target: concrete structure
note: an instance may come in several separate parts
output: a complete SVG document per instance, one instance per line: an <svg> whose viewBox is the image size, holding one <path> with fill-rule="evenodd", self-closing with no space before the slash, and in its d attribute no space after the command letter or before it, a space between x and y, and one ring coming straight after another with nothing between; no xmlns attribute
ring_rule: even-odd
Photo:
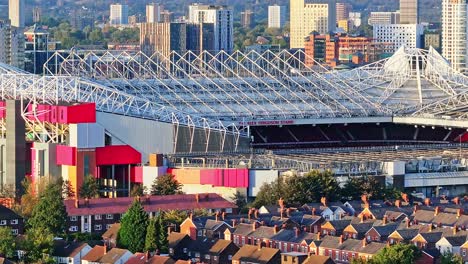
<svg viewBox="0 0 468 264"><path fill-rule="evenodd" d="M350 12L349 15L349 20L351 24L352 27L357 27L361 26L362 23L361 14L360 12Z"/></svg>
<svg viewBox="0 0 468 264"><path fill-rule="evenodd" d="M161 22L160 16L162 9L160 5L156 3L153 3L146 5L146 22L149 23L156 23Z"/></svg>
<svg viewBox="0 0 468 264"><path fill-rule="evenodd" d="M25 26L25 0L9 0L9 18L13 27L17 27L21 28Z"/></svg>
<svg viewBox="0 0 468 264"><path fill-rule="evenodd" d="M400 0L400 23L405 24L418 24L420 23L419 18L419 11L421 7L420 4L420 0Z"/></svg>
<svg viewBox="0 0 468 264"><path fill-rule="evenodd" d="M295 49L304 48L304 40L311 32L316 31L322 34L326 34L335 31L336 27L336 4L334 0L326 1L328 2L314 3L306 2L303 0L290 0L290 48Z"/></svg>
<svg viewBox="0 0 468 264"><path fill-rule="evenodd" d="M122 4L111 4L110 7L110 24L113 25L124 25L128 24L128 5Z"/></svg>
<svg viewBox="0 0 468 264"><path fill-rule="evenodd" d="M402 47L409 48L422 48L423 41L422 39L424 30L424 26L419 24L390 24L386 25L374 25L373 32L373 37L376 41L386 43L392 43L393 45L389 46L389 50L386 51L388 52L392 51L395 52Z"/></svg>
<svg viewBox="0 0 468 264"><path fill-rule="evenodd" d="M431 46L439 52L441 52L442 44L441 34L440 32L430 31L426 31L424 34L424 49L426 49L428 50Z"/></svg>
<svg viewBox="0 0 468 264"><path fill-rule="evenodd" d="M242 12L241 13L241 26L245 28L249 28L253 27L255 22L254 17L254 12L251 11L253 10L246 10Z"/></svg>
<svg viewBox="0 0 468 264"><path fill-rule="evenodd" d="M182 53L186 51L187 43L186 35L187 25L184 23L143 23L140 27L140 41L141 49L144 53L148 54L152 54L155 52L160 52L161 54L168 55L172 50Z"/></svg>
<svg viewBox="0 0 468 264"><path fill-rule="evenodd" d="M336 19L337 23L341 20L347 20L349 19L349 15L352 9L352 5L348 3L336 3Z"/></svg>
<svg viewBox="0 0 468 264"><path fill-rule="evenodd" d="M442 0L442 54L451 64L456 71L465 72L467 71L468 50L468 18L467 13L468 5L466 0Z"/></svg>
<svg viewBox="0 0 468 264"><path fill-rule="evenodd" d="M380 25L395 24L399 24L400 22L400 13L398 12L371 12L369 17L368 24L373 26L374 25Z"/></svg>
<svg viewBox="0 0 468 264"><path fill-rule="evenodd" d="M203 5L197 4L193 4L189 6L189 13L188 22L193 24L208 23L212 23L214 26L214 46L213 53L222 50L227 52L231 52L234 47L233 24L233 10L226 6Z"/></svg>
<svg viewBox="0 0 468 264"><path fill-rule="evenodd" d="M281 28L285 25L286 21L286 6L273 5L268 7L268 27L271 28Z"/></svg>
<svg viewBox="0 0 468 264"><path fill-rule="evenodd" d="M7 21L0 21L0 62L14 66L22 69L24 66L24 41L23 30L20 28L14 27Z"/></svg>

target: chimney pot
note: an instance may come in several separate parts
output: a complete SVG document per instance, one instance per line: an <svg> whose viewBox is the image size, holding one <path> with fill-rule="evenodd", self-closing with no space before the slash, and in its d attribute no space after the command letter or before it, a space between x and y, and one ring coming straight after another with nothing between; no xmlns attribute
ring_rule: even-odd
<svg viewBox="0 0 468 264"><path fill-rule="evenodd" d="M222 220L225 220L225 214L226 214L223 210L222 215Z"/></svg>
<svg viewBox="0 0 468 264"><path fill-rule="evenodd" d="M255 231L256 229L256 222L252 223L252 230Z"/></svg>
<svg viewBox="0 0 468 264"><path fill-rule="evenodd" d="M362 247L366 247L367 245L367 241L365 237L362 241Z"/></svg>
<svg viewBox="0 0 468 264"><path fill-rule="evenodd" d="M340 235L339 240L339 244L343 244L344 239L343 235Z"/></svg>
<svg viewBox="0 0 468 264"><path fill-rule="evenodd" d="M319 231L316 235L316 240L320 241L319 240L321 239L321 235Z"/></svg>
<svg viewBox="0 0 468 264"><path fill-rule="evenodd" d="M321 200L321 204L322 202L323 206L327 207L327 198L326 197L322 197Z"/></svg>
<svg viewBox="0 0 468 264"><path fill-rule="evenodd" d="M299 235L299 230L296 226L294 229L295 233L295 234L296 239Z"/></svg>
<svg viewBox="0 0 468 264"><path fill-rule="evenodd" d="M463 209L459 208L461 209L457 209L457 218L460 218L463 213Z"/></svg>
<svg viewBox="0 0 468 264"><path fill-rule="evenodd" d="M425 198L424 203L426 206L430 206L431 204L430 198Z"/></svg>
<svg viewBox="0 0 468 264"><path fill-rule="evenodd" d="M385 225L387 224L387 215L384 215L382 220L382 224Z"/></svg>
<svg viewBox="0 0 468 264"><path fill-rule="evenodd" d="M440 211L440 207L438 206L436 206L435 209L434 216L437 216L438 215Z"/></svg>
<svg viewBox="0 0 468 264"><path fill-rule="evenodd" d="M458 228L456 224L453 228L453 234L455 235L457 232L457 228Z"/></svg>

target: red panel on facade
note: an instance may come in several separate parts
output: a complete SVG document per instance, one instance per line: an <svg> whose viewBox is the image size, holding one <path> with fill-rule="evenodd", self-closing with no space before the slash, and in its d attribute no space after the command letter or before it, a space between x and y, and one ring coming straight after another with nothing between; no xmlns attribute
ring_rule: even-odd
<svg viewBox="0 0 468 264"><path fill-rule="evenodd" d="M67 114L68 114L67 120L68 124L89 123L95 123L96 121L96 107L95 103L84 103L82 104L70 106L66 107L68 108Z"/></svg>
<svg viewBox="0 0 468 264"><path fill-rule="evenodd" d="M2 101L0 101L0 118L5 118L6 116L6 102Z"/></svg>
<svg viewBox="0 0 468 264"><path fill-rule="evenodd" d="M143 183L143 167L136 167L136 166L131 168L131 182L134 183Z"/></svg>
<svg viewBox="0 0 468 264"><path fill-rule="evenodd" d="M200 184L211 185L216 185L217 181L216 169L202 169L200 172Z"/></svg>
<svg viewBox="0 0 468 264"><path fill-rule="evenodd" d="M58 121L58 115L57 117L58 110L58 106L51 106L50 109L51 110L50 115L50 120L48 120L52 123L57 123Z"/></svg>
<svg viewBox="0 0 468 264"><path fill-rule="evenodd" d="M116 145L114 146L110 146L100 147L96 148L96 166L109 165L115 165L136 164L141 164L141 154L136 150L130 146L126 145Z"/></svg>
<svg viewBox="0 0 468 264"><path fill-rule="evenodd" d="M56 148L56 163L57 165L61 165L76 166L76 148L63 145L57 145Z"/></svg>
<svg viewBox="0 0 468 264"><path fill-rule="evenodd" d="M36 111L38 120L42 122L50 122L51 110L51 106L49 105L43 105L39 104L38 106L37 104Z"/></svg>
<svg viewBox="0 0 468 264"><path fill-rule="evenodd" d="M68 107L66 106L58 106L58 123L63 124L68 124Z"/></svg>

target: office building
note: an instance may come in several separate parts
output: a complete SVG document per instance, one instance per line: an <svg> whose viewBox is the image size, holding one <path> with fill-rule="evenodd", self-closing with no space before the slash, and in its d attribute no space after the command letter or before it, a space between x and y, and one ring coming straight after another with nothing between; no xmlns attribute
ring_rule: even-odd
<svg viewBox="0 0 468 264"><path fill-rule="evenodd" d="M34 7L33 10L33 22L36 23L40 22L42 13L42 11L40 7Z"/></svg>
<svg viewBox="0 0 468 264"><path fill-rule="evenodd" d="M368 24L372 26L377 25L399 24L400 24L400 13L398 12L371 12L369 17Z"/></svg>
<svg viewBox="0 0 468 264"><path fill-rule="evenodd" d="M466 0L442 0L442 54L451 64L454 69L461 72L467 72L468 50L468 21L467 12L468 6Z"/></svg>
<svg viewBox="0 0 468 264"><path fill-rule="evenodd" d="M186 29L187 31L186 23L142 23L140 27L140 41L141 49L144 53L148 55L152 55L153 53L158 52L165 56L169 55L171 51L175 51L181 53L186 51L187 44Z"/></svg>
<svg viewBox="0 0 468 264"><path fill-rule="evenodd" d="M38 74L42 73L44 63L48 60L50 55L49 46L49 34L44 28L34 25L26 30L24 33L25 39L25 70L32 73Z"/></svg>
<svg viewBox="0 0 468 264"><path fill-rule="evenodd" d="M315 2L305 2L305 0L290 0L290 47L293 49L304 48L304 40L311 32L316 31L322 34L336 31L336 3L334 0Z"/></svg>
<svg viewBox="0 0 468 264"><path fill-rule="evenodd" d="M113 25L127 25L128 23L128 5L122 4L111 4L110 7L110 24Z"/></svg>
<svg viewBox="0 0 468 264"><path fill-rule="evenodd" d="M223 50L227 52L231 52L234 47L233 24L233 10L225 6L203 5L195 4L189 5L189 13L188 22L193 24L208 23L212 23L214 27L214 52L218 51Z"/></svg>
<svg viewBox="0 0 468 264"><path fill-rule="evenodd" d="M273 5L268 7L268 27L271 28L281 28L285 25L286 21L286 6Z"/></svg>
<svg viewBox="0 0 468 264"><path fill-rule="evenodd" d="M347 20L349 19L349 13L351 12L352 8L351 4L347 3L336 3L336 21Z"/></svg>
<svg viewBox="0 0 468 264"><path fill-rule="evenodd" d="M151 4L146 5L146 22L149 23L156 23L161 22L160 15L162 10L160 5L155 3L151 3Z"/></svg>
<svg viewBox="0 0 468 264"><path fill-rule="evenodd" d="M386 43L393 43L386 52L393 52L397 51L400 47L411 48L423 48L423 40L424 26L419 24L393 24L385 25L379 24L381 25L374 25L373 30L373 36L376 41Z"/></svg>
<svg viewBox="0 0 468 264"><path fill-rule="evenodd" d="M11 22L11 26L14 27L20 27L20 28L25 26L25 0L9 0L9 18Z"/></svg>
<svg viewBox="0 0 468 264"><path fill-rule="evenodd" d="M167 10L165 10L160 13L160 22L165 23L173 22L174 17L173 13Z"/></svg>
<svg viewBox="0 0 468 264"><path fill-rule="evenodd" d="M348 20L339 20L337 24L338 24L338 28L342 29L343 31L347 33L349 31L350 27L350 21Z"/></svg>
<svg viewBox="0 0 468 264"><path fill-rule="evenodd" d="M428 49L427 50L431 47L438 51L440 54L442 45L441 44L441 33L438 31L426 31L424 34L424 49Z"/></svg>
<svg viewBox="0 0 468 264"><path fill-rule="evenodd" d="M419 18L419 16L420 0L400 0L400 23L403 24L416 24L420 23Z"/></svg>
<svg viewBox="0 0 468 264"><path fill-rule="evenodd" d="M326 37L325 35L321 35L317 32L313 32L308 36L306 37L305 42L305 51L306 55L305 59L305 63L307 66L311 66L316 64L317 62L320 63L324 63L325 61L326 49Z"/></svg>
<svg viewBox="0 0 468 264"><path fill-rule="evenodd" d="M9 21L0 21L0 62L14 66L23 69L24 67L24 40L23 29L11 26Z"/></svg>
<svg viewBox="0 0 468 264"><path fill-rule="evenodd" d="M362 23L361 14L360 12L350 12L349 15L350 26L354 28L354 27L358 27L361 26Z"/></svg>
<svg viewBox="0 0 468 264"><path fill-rule="evenodd" d="M241 12L241 26L245 28L249 28L253 27L254 23L254 13L250 10L246 10L243 12Z"/></svg>

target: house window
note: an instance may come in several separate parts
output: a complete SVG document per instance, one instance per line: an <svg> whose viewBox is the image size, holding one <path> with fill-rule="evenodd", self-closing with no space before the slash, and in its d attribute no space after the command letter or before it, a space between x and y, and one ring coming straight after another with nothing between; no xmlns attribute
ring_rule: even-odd
<svg viewBox="0 0 468 264"><path fill-rule="evenodd" d="M205 255L205 259L209 260L210 259L210 255L206 254L208 255Z"/></svg>
<svg viewBox="0 0 468 264"><path fill-rule="evenodd" d="M202 231L200 231L202 230L198 231L198 236L202 236Z"/></svg>
<svg viewBox="0 0 468 264"><path fill-rule="evenodd" d="M170 254L174 254L174 249L172 248L170 248L169 251Z"/></svg>
<svg viewBox="0 0 468 264"><path fill-rule="evenodd" d="M113 219L113 215L111 214L107 214L106 217L106 219Z"/></svg>
<svg viewBox="0 0 468 264"><path fill-rule="evenodd" d="M187 253L188 249L187 251L187 248L183 248L183 253Z"/></svg>
<svg viewBox="0 0 468 264"><path fill-rule="evenodd" d="M7 221L5 220L0 220L0 225L2 225L2 226L7 224Z"/></svg>
<svg viewBox="0 0 468 264"><path fill-rule="evenodd" d="M462 256L465 257L466 255L466 250L464 250L466 249L462 250Z"/></svg>
<svg viewBox="0 0 468 264"><path fill-rule="evenodd" d="M10 219L10 224L14 225L18 224L18 219L12 219L11 221Z"/></svg>
<svg viewBox="0 0 468 264"><path fill-rule="evenodd" d="M71 216L70 219L70 221L74 222L77 221L77 216Z"/></svg>
<svg viewBox="0 0 468 264"><path fill-rule="evenodd" d="M18 229L12 229L12 234L14 235L18 235Z"/></svg>
<svg viewBox="0 0 468 264"><path fill-rule="evenodd" d="M232 255L228 255L228 260L232 260Z"/></svg>
<svg viewBox="0 0 468 264"><path fill-rule="evenodd" d="M102 225L94 225L94 229L95 231L99 231L102 230Z"/></svg>
<svg viewBox="0 0 468 264"><path fill-rule="evenodd" d="M76 226L71 226L69 229L69 231L74 232L78 231L78 227Z"/></svg>
<svg viewBox="0 0 468 264"><path fill-rule="evenodd" d="M340 258L340 252L339 251L335 251L336 256L335 257L336 260L339 260Z"/></svg>
<svg viewBox="0 0 468 264"><path fill-rule="evenodd" d="M200 253L195 253L195 257L198 258L200 257Z"/></svg>
<svg viewBox="0 0 468 264"><path fill-rule="evenodd" d="M102 219L102 215L98 214L100 215L95 215L94 218L96 220L101 220Z"/></svg>
<svg viewBox="0 0 468 264"><path fill-rule="evenodd" d="M213 256L214 261L217 261L218 259L218 257L217 256Z"/></svg>
<svg viewBox="0 0 468 264"><path fill-rule="evenodd" d="M106 226L106 230L110 229L111 228L111 224L107 224Z"/></svg>

